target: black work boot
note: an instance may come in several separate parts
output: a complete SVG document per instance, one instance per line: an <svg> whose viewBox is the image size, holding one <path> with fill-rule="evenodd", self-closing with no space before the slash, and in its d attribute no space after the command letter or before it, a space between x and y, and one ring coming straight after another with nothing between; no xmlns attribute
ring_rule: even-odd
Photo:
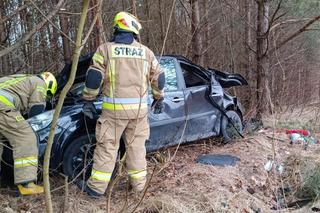
<svg viewBox="0 0 320 213"><path fill-rule="evenodd" d="M78 180L76 183L77 186L81 191L86 192L87 195L93 198L100 198L104 195L99 193L98 193L93 190L88 186L86 181L82 180Z"/></svg>

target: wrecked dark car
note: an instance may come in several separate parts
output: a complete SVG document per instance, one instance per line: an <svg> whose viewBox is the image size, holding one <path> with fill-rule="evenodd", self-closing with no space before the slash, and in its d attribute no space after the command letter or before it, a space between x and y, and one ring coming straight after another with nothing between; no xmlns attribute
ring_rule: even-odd
<svg viewBox="0 0 320 213"><path fill-rule="evenodd" d="M228 74L212 69L205 69L193 63L184 57L167 55L159 58L161 68L165 73L166 77L165 94L165 108L163 113L159 114L153 114L152 110L149 111L149 120L151 131L150 139L146 143L146 147L148 152L154 151L163 148L214 136L223 136L224 140L228 141L242 133L242 118L244 111L237 97L229 95L224 89L234 86L247 85L247 81L240 74ZM84 116L82 112L82 106L81 93L84 86L85 74L91 60L91 56L86 56L80 60L74 85L68 94L57 125L52 151L51 162L51 169L62 168L63 173L70 177L75 177L81 173L83 169L90 167L95 141L95 129L96 119L90 119ZM51 123L54 111L50 110L27 120L37 134L39 146L39 156L42 161L49 133ZM69 76L71 65L67 64L58 77L59 85L60 89L64 86ZM95 105L99 113L101 114L102 98L96 100ZM150 94L148 100L149 108L152 102L152 95ZM124 149L123 142L119 150ZM5 149L5 155L8 155L9 151Z"/></svg>

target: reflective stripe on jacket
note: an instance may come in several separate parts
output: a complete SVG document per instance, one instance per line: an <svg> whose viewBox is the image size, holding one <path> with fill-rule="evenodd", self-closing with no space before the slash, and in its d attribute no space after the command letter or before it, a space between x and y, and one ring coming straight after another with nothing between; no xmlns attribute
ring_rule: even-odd
<svg viewBox="0 0 320 213"><path fill-rule="evenodd" d="M112 110L132 110L143 109L147 109L147 99L146 97L142 98L116 98L104 97L103 99L103 103L102 107L103 109Z"/></svg>
<svg viewBox="0 0 320 213"><path fill-rule="evenodd" d="M148 110L147 104L148 88L150 83L154 98L158 99L164 96L163 91L158 85L158 78L161 73L159 64L152 51L145 46L135 41L129 45L110 42L100 45L93 57L93 65L88 69L93 68L101 72L102 78L102 93L104 97L102 108L104 109L102 113L106 113L111 117L123 119L133 119L145 117ZM101 88L93 89L85 87L83 93L83 98L87 100L94 100Z"/></svg>
<svg viewBox="0 0 320 213"><path fill-rule="evenodd" d="M14 108L15 107L14 102L14 97L9 93L2 90L0 90L0 102L1 102L7 106L10 107Z"/></svg>
<svg viewBox="0 0 320 213"><path fill-rule="evenodd" d="M23 114L27 113L30 108L34 105L38 105L40 104L45 106L46 102L46 85L44 81L40 77L33 75L29 75L20 74L14 75L7 76L0 78L0 110L12 109L13 108L18 111L19 111Z"/></svg>

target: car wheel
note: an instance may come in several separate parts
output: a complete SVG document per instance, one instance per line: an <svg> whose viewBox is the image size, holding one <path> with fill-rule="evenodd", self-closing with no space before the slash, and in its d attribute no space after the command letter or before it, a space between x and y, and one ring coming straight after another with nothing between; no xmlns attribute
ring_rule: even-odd
<svg viewBox="0 0 320 213"><path fill-rule="evenodd" d="M65 175L72 179L77 178L85 179L85 180L89 178L93 162L92 161L95 144L96 141L94 136L90 135L86 135L78 138L71 142L65 150L64 152L63 159L63 171Z"/></svg>
<svg viewBox="0 0 320 213"><path fill-rule="evenodd" d="M71 142L65 150L63 157L63 171L65 175L72 179L82 179L87 180L90 176L91 171L93 163L93 159L92 161L96 140L93 135L86 135L78 138ZM120 143L119 153L118 154L118 158L121 158L124 154L125 147L124 147L123 143ZM116 166L112 176L115 176L117 172L117 168Z"/></svg>
<svg viewBox="0 0 320 213"><path fill-rule="evenodd" d="M226 144L227 143L241 136L239 134L237 131L238 130L241 134L243 131L243 127L242 120L240 116L236 111L230 110L226 112L226 114L230 119L233 122L234 126L232 124L227 118L227 117L223 115L221 123L221 135L223 136L223 140ZM237 128L237 130L234 129Z"/></svg>

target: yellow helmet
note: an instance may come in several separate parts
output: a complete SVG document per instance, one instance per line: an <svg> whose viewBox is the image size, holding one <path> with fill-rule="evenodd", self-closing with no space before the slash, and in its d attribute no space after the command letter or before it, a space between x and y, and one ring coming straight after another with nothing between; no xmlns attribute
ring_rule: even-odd
<svg viewBox="0 0 320 213"><path fill-rule="evenodd" d="M47 93L50 92L53 96L56 93L57 89L57 82L55 77L52 73L48 72L43 72L41 75L42 78L45 82L47 86Z"/></svg>
<svg viewBox="0 0 320 213"><path fill-rule="evenodd" d="M139 35L139 31L143 28L138 20L138 18L131 14L126 12L118 12L114 18L114 28L117 28L121 30L131 32L137 35Z"/></svg>

